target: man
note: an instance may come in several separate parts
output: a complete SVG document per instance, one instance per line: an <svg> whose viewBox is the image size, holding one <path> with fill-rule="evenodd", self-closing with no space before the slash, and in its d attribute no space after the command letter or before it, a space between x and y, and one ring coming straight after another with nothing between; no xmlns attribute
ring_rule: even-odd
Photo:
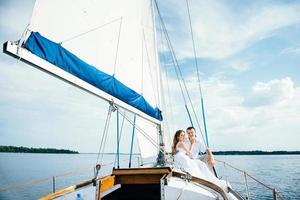
<svg viewBox="0 0 300 200"><path fill-rule="evenodd" d="M196 159L198 158L202 161L206 163L211 171L213 167L215 162L214 157L211 150L204 145L204 143L196 139L196 132L194 127L188 127L186 130L186 132L188 136L185 141L186 146L190 146L193 144L194 144L192 149L189 155L192 159ZM199 156L200 151L201 152L206 152L206 155L204 156Z"/></svg>

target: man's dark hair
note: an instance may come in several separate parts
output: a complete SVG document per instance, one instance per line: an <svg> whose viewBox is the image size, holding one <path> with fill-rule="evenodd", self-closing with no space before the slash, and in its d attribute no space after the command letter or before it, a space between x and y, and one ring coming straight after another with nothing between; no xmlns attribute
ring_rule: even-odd
<svg viewBox="0 0 300 200"><path fill-rule="evenodd" d="M190 130L194 129L194 130L196 129L192 126L188 127L186 130Z"/></svg>

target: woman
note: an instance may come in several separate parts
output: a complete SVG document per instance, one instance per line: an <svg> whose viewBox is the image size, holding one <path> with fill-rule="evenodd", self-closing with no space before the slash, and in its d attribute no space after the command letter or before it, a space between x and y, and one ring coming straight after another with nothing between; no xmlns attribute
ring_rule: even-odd
<svg viewBox="0 0 300 200"><path fill-rule="evenodd" d="M188 147L184 144L185 132L182 130L177 130L175 134L173 140L172 153L174 157L175 165L176 168L181 169L182 169L188 172L192 175L198 177L199 177L200 172L201 173L198 167L196 162L190 158L187 154L192 150L194 144L190 144L192 145L189 147Z"/></svg>
<svg viewBox="0 0 300 200"><path fill-rule="evenodd" d="M220 180L213 175L205 163L199 160L195 159L191 159L187 154L193 149L194 143L192 143L190 147L188 147L184 144L185 132L182 130L177 130L174 136L172 149L172 153L174 157L175 164L175 168L182 169L188 172L193 176L207 180L217 185L226 191L227 189L227 185L225 181L224 180Z"/></svg>

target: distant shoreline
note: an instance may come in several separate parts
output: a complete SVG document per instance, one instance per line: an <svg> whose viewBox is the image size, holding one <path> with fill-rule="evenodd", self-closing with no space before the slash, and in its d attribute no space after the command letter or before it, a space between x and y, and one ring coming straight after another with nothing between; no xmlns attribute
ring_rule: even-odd
<svg viewBox="0 0 300 200"><path fill-rule="evenodd" d="M300 155L300 151L267 151L255 150L253 151L214 151L213 154L216 155Z"/></svg>
<svg viewBox="0 0 300 200"><path fill-rule="evenodd" d="M98 154L96 153L81 153L77 151L69 150L65 149L47 148L39 148L27 147L19 146L21 147L13 146L0 146L0 153L39 153L60 154ZM216 155L300 155L300 151L268 151L254 150L252 151L214 151L213 154ZM109 155L113 155L116 153L107 152L109 153L103 153ZM129 155L129 153L120 153L120 155ZM140 155L137 153L133 153L133 155Z"/></svg>
<svg viewBox="0 0 300 200"><path fill-rule="evenodd" d="M21 147L13 146L0 146L0 153L40 153L57 154L79 154L79 152L65 149L45 148L35 148L29 147L31 148L20 146Z"/></svg>

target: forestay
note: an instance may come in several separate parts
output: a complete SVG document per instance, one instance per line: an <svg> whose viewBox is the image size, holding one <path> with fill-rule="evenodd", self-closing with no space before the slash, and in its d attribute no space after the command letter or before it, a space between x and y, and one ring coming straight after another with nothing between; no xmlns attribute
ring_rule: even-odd
<svg viewBox="0 0 300 200"><path fill-rule="evenodd" d="M33 32L38 32L46 38L54 42L59 43L67 50L90 65L115 78L123 84L137 93L142 95L151 106L160 108L160 110L164 110L162 103L160 72L155 40L155 27L151 0L127 0L125 1L113 0L108 1L104 0L91 1L85 0L55 0L47 1L37 0L33 12L31 21L27 29ZM157 155L158 151L158 147L149 142L144 136L137 131L142 157L148 157ZM157 126L148 122L144 119L137 117L136 125L140 127L146 132L148 136L158 144L158 131ZM168 147L170 141L165 141ZM25 37L25 40L29 37L28 33ZM164 135L168 136L168 132L164 132Z"/></svg>

